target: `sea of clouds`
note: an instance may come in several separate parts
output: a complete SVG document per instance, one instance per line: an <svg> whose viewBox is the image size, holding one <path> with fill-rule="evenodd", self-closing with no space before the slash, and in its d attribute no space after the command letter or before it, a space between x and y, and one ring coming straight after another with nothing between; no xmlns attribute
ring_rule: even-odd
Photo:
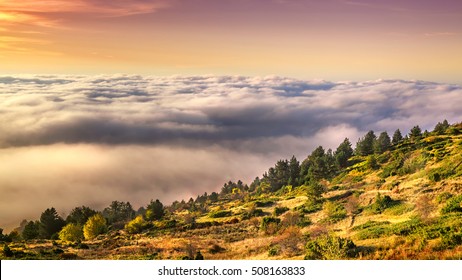
<svg viewBox="0 0 462 280"><path fill-rule="evenodd" d="M167 203L207 192L218 191L225 181L242 179L245 183L260 175L278 159L296 155L301 161L317 146L335 149L346 136L354 143L369 130L393 132L398 127L405 135L415 124L431 131L438 121L460 122L462 117L462 86L421 81L381 80L362 82L305 81L274 76L264 77L220 76L182 76L160 77L126 75L94 76L17 75L13 76L0 76L0 193L0 227L10 228L18 224L22 218L36 219L45 208L53 206L64 216L74 207L84 205L102 209L113 200L130 201L136 207L147 204L149 200L158 198Z"/></svg>

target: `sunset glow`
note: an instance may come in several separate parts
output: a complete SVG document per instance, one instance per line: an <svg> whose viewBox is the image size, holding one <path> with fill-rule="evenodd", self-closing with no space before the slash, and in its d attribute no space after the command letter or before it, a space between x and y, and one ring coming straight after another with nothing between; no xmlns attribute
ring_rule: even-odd
<svg viewBox="0 0 462 280"><path fill-rule="evenodd" d="M384 78L407 78L459 83L462 70L462 21L462 5L460 1L345 1L339 0L317 1L266 1L258 0L236 1L179 0L171 1L148 0L126 1L70 1L57 0L53 1L0 1L0 54L3 58L0 73L70 73L77 74L114 73L128 73L165 75L178 74L225 74L264 75L273 74L304 78L321 78L333 80L358 80ZM12 37L18 38L13 44L6 39Z"/></svg>

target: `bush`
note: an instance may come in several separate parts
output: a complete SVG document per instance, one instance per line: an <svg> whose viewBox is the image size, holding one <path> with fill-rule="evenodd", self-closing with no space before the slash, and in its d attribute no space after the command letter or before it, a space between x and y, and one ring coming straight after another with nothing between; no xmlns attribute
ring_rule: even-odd
<svg viewBox="0 0 462 280"><path fill-rule="evenodd" d="M301 227L305 227L311 224L311 220L303 214L302 214L298 212L288 212L283 216L282 225L285 227L296 226Z"/></svg>
<svg viewBox="0 0 462 280"><path fill-rule="evenodd" d="M267 200L263 200L261 201L255 201L255 207L271 207L274 203L273 201Z"/></svg>
<svg viewBox="0 0 462 280"><path fill-rule="evenodd" d="M335 202L327 201L324 205L323 209L327 217L324 221L334 223L343 219L346 218L347 214L345 208L342 204Z"/></svg>
<svg viewBox="0 0 462 280"><path fill-rule="evenodd" d="M430 181L435 182L439 182L441 180L441 176L439 172L435 171L431 171L433 172L430 172L428 176Z"/></svg>
<svg viewBox="0 0 462 280"><path fill-rule="evenodd" d="M421 154L421 155L411 157L405 160L402 167L398 170L398 174L401 175L412 174L425 167L427 159L425 154Z"/></svg>
<svg viewBox="0 0 462 280"><path fill-rule="evenodd" d="M196 255L194 259L195 260L204 260L204 258L200 251L197 251Z"/></svg>
<svg viewBox="0 0 462 280"><path fill-rule="evenodd" d="M441 237L441 247L448 249L453 249L455 246L462 245L462 233L459 233L450 232L443 234Z"/></svg>
<svg viewBox="0 0 462 280"><path fill-rule="evenodd" d="M273 217L267 217L263 217L260 228L265 231L265 233L269 234L273 234L277 231L281 221L281 219Z"/></svg>
<svg viewBox="0 0 462 280"><path fill-rule="evenodd" d="M280 251L280 247L277 245L273 245L275 246L271 246L268 250L268 256L275 256L279 255Z"/></svg>
<svg viewBox="0 0 462 280"><path fill-rule="evenodd" d="M14 253L13 252L7 244L4 244L3 251L4 256L7 257L13 257Z"/></svg>
<svg viewBox="0 0 462 280"><path fill-rule="evenodd" d="M379 193L377 193L374 204L371 205L371 209L373 213L378 214L382 213L384 210L393 205L393 201L390 196L387 195L383 196Z"/></svg>
<svg viewBox="0 0 462 280"><path fill-rule="evenodd" d="M107 230L107 226L105 218L100 214L96 214L88 219L83 228L83 231L85 239L93 239L100 234L105 233Z"/></svg>
<svg viewBox="0 0 462 280"><path fill-rule="evenodd" d="M75 242L79 241L83 239L83 233L82 226L72 223L70 223L63 227L59 233L59 239L64 241Z"/></svg>
<svg viewBox="0 0 462 280"><path fill-rule="evenodd" d="M441 210L442 214L446 214L456 212L462 212L462 195L458 195L449 199L446 204Z"/></svg>
<svg viewBox="0 0 462 280"><path fill-rule="evenodd" d="M407 236L416 232L422 228L423 226L421 220L416 217L414 217L409 220L404 222L393 224L391 227L391 232L394 234L402 236Z"/></svg>
<svg viewBox="0 0 462 280"><path fill-rule="evenodd" d="M379 168L380 166L377 161L377 157L376 159L375 155L369 155L366 160L366 166L368 169L375 170Z"/></svg>
<svg viewBox="0 0 462 280"><path fill-rule="evenodd" d="M218 218L227 217L231 215L233 213L229 210L220 210L218 211L210 212L209 215L210 218Z"/></svg>
<svg viewBox="0 0 462 280"><path fill-rule="evenodd" d="M302 234L299 228L295 226L292 226L285 229L273 239L273 244L277 244L280 249L280 252L284 252L286 255L291 256L298 255L302 246L304 239Z"/></svg>
<svg viewBox="0 0 462 280"><path fill-rule="evenodd" d="M440 194L436 197L436 201L439 205L439 203L445 202L449 199L453 197L453 194L452 194L448 192L444 192Z"/></svg>
<svg viewBox="0 0 462 280"><path fill-rule="evenodd" d="M286 207L275 207L274 211L274 215L277 216L279 216L284 213L288 211L290 209Z"/></svg>
<svg viewBox="0 0 462 280"><path fill-rule="evenodd" d="M242 219L246 220L251 218L254 217L259 217L264 215L264 213L262 209L260 209L256 208L253 204L247 211L242 214Z"/></svg>
<svg viewBox="0 0 462 280"><path fill-rule="evenodd" d="M438 182L444 179L446 179L454 175L454 172L453 167L449 166L444 166L442 167L436 168L429 171L428 177L430 181L434 182Z"/></svg>
<svg viewBox="0 0 462 280"><path fill-rule="evenodd" d="M164 220L155 222L155 226L160 229L165 229L174 228L176 227L178 222L174 219L170 219L168 220Z"/></svg>
<svg viewBox="0 0 462 280"><path fill-rule="evenodd" d="M314 240L309 241L305 246L307 251L305 258L307 260L331 260L346 259L351 258L356 256L357 252L357 248L355 244L350 239L338 237L329 234L318 237Z"/></svg>
<svg viewBox="0 0 462 280"><path fill-rule="evenodd" d="M148 228L150 224L148 222L144 221L143 217L140 215L136 217L136 218L129 222L125 225L125 229L128 233L133 234L139 233Z"/></svg>
<svg viewBox="0 0 462 280"><path fill-rule="evenodd" d="M301 213L308 214L316 212L322 209L322 200L319 200L312 197L308 197L308 200L302 205L295 208L295 210L297 210L301 212Z"/></svg>

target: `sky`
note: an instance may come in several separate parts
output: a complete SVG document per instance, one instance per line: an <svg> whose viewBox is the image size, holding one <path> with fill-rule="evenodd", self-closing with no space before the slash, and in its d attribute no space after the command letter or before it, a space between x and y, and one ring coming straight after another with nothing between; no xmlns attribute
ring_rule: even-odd
<svg viewBox="0 0 462 280"><path fill-rule="evenodd" d="M462 2L446 0L434 1L322 0L168 0L76 0L18 1L2 0L0 7L0 227L11 231L23 219L36 220L46 208L55 207L64 218L74 207L85 205L101 210L115 200L131 202L135 209L148 204L151 199L159 199L165 204L219 190L228 180L249 182L280 160L294 155L301 161L319 145L335 149L347 136L353 144L369 130L392 133L399 128L405 135L415 124L431 131L438 121L461 122L462 112Z"/></svg>
<svg viewBox="0 0 462 280"><path fill-rule="evenodd" d="M416 79L461 84L462 61L462 2L458 0L325 0L321 1L307 0L88 0L49 0L45 1L25 0L20 1L4 0L0 2L0 73L7 74L29 73L36 74L116 74L173 75L177 74L200 75L206 74L263 76L280 75L304 79L351 80L361 81L385 78Z"/></svg>

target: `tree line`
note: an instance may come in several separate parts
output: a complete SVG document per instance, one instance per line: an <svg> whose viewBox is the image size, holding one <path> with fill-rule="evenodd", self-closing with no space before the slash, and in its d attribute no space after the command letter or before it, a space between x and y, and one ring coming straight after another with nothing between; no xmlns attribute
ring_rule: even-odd
<svg viewBox="0 0 462 280"><path fill-rule="evenodd" d="M384 153L401 145L418 142L422 138L427 136L431 133L425 130L424 133L418 125L412 128L404 137L398 128L390 138L386 131L380 133L378 138L373 130L369 131L362 137L358 139L354 148L350 140L346 137L333 152L330 148L326 150L321 146L317 147L300 163L294 155L289 159L280 159L260 177L256 177L250 185L244 184L240 179L236 182L230 181L224 184L220 192L205 193L187 201L174 201L170 206L166 207L157 199L135 211L129 202L114 201L100 212L85 206L75 207L64 220L52 206L41 213L39 220L33 221L23 220L18 228L7 234L3 234L3 229L0 229L0 241L10 241L20 239L28 240L35 239L61 239L71 241L77 241L85 239L91 239L111 229L125 229L130 233L137 233L152 226L152 222L161 220L169 212L188 210L189 212L206 211L206 205L227 198L238 198L244 194L253 193L276 192L285 186L298 187L302 185L315 186L322 180L329 180L355 163L354 158ZM431 135L444 135L451 127L446 119L436 125Z"/></svg>

